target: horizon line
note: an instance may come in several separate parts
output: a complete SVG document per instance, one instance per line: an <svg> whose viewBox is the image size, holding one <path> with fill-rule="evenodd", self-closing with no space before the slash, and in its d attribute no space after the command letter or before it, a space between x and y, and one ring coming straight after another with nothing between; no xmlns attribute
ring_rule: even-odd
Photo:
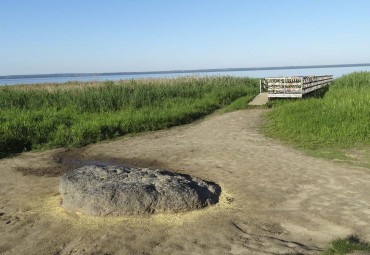
<svg viewBox="0 0 370 255"><path fill-rule="evenodd" d="M223 68L201 69L178 70L156 71L149 71L121 72L117 72L95 73L63 73L41 74L32 74L10 75L4 75L0 76L0 79L6 79L29 78L36 78L59 77L68 77L91 76L102 76L125 75L129 75L152 74L160 74L183 73L194 73L215 72L248 71L271 70L298 69L330 68L339 67L351 67L370 66L370 63L361 63L357 64L340 64L318 65L313 65L291 66L258 67L238 68Z"/></svg>

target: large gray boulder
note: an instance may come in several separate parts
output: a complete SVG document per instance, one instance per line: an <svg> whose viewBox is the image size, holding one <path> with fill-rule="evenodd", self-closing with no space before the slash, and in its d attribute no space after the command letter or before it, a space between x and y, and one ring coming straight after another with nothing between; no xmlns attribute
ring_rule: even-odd
<svg viewBox="0 0 370 255"><path fill-rule="evenodd" d="M162 170L155 170L147 168L129 168L113 166L101 167L93 165L88 165L75 170L68 171L62 176L59 187L60 193L62 197L62 206L67 209L77 211L94 216L117 216L137 214L148 214L158 212L177 212L198 209L217 203L222 189L216 184L186 175L177 174Z"/></svg>

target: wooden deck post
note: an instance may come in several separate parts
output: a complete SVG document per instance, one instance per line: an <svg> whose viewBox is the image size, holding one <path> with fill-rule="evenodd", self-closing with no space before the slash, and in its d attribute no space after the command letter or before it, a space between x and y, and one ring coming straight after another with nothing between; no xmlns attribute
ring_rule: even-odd
<svg viewBox="0 0 370 255"><path fill-rule="evenodd" d="M262 93L262 79L260 79L260 93Z"/></svg>

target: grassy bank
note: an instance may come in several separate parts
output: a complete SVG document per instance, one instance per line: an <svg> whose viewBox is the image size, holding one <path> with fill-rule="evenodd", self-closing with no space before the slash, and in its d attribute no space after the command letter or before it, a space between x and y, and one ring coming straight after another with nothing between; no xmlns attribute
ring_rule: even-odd
<svg viewBox="0 0 370 255"><path fill-rule="evenodd" d="M323 98L309 98L302 100L288 101L280 105L266 115L271 120L267 126L267 133L268 135L297 145L305 149L314 150L321 150L327 148L367 148L370 143L370 72L363 72L359 73L353 73L334 80L333 84Z"/></svg>
<svg viewBox="0 0 370 255"><path fill-rule="evenodd" d="M132 133L161 129L190 122L229 104L238 98L248 96L252 97L258 93L258 83L257 79L226 77L188 77L173 79L151 79L134 81L104 82L49 84L0 87L0 157L24 151L65 146L76 147Z"/></svg>

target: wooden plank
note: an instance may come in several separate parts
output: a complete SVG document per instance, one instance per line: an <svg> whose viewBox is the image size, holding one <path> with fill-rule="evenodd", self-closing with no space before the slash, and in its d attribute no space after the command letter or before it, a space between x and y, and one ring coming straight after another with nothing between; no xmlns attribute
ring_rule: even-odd
<svg viewBox="0 0 370 255"><path fill-rule="evenodd" d="M302 98L302 94L268 94L268 98Z"/></svg>

